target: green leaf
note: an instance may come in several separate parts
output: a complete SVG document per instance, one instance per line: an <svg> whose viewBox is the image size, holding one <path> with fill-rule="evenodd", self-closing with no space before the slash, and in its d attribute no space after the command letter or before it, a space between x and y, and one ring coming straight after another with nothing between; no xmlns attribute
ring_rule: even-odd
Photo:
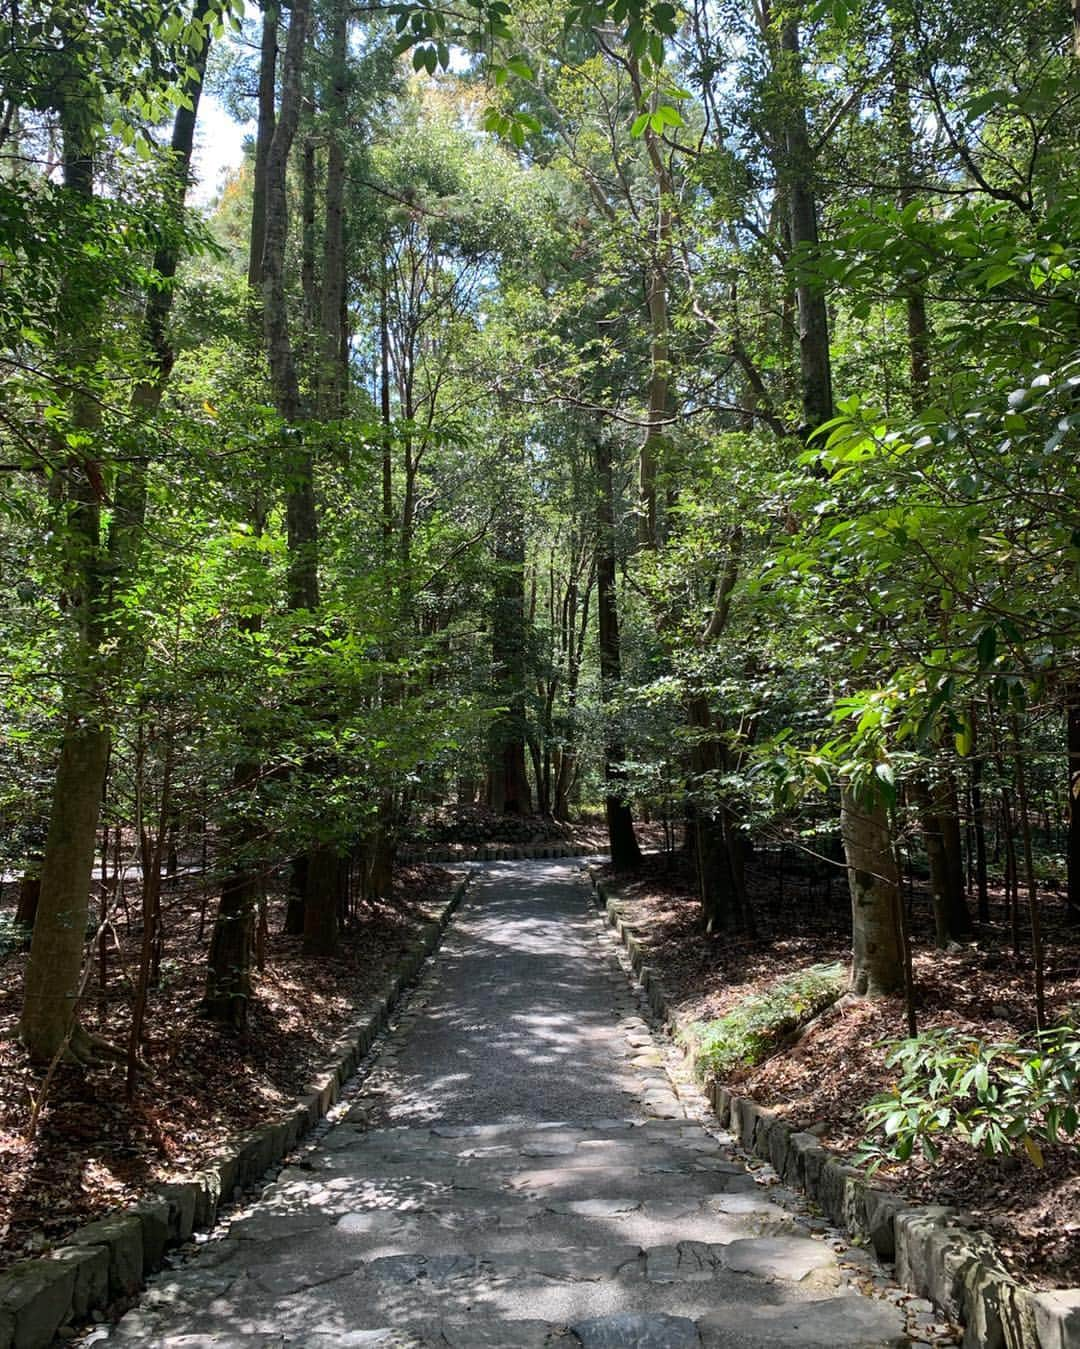
<svg viewBox="0 0 1080 1349"><path fill-rule="evenodd" d="M1013 279L1019 274L1017 268L1004 264L995 264L987 269L981 278L986 289L990 290Z"/></svg>
<svg viewBox="0 0 1080 1349"><path fill-rule="evenodd" d="M995 625L990 625L980 632L977 639L976 650L979 668L983 670L987 669L994 663L997 647L997 633Z"/></svg>

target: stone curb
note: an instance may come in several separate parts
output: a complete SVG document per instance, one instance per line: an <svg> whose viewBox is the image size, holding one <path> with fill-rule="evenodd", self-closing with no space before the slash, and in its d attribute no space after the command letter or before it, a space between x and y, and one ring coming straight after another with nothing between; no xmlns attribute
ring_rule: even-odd
<svg viewBox="0 0 1080 1349"><path fill-rule="evenodd" d="M1061 1289L1039 1294L1023 1286L1007 1272L989 1236L964 1224L957 1212L949 1207L915 1205L896 1192L874 1185L863 1173L823 1147L814 1133L796 1131L773 1111L706 1078L688 1044L685 1053L720 1124L733 1134L745 1151L769 1163L786 1186L802 1189L837 1227L845 1229L857 1243L871 1246L880 1260L895 1263L895 1281L917 1295L931 1300L964 1329L963 1349L1080 1349L1080 1289ZM637 932L625 921L619 902L590 870L596 904L625 946L655 1014L673 1034L679 1028Z"/></svg>
<svg viewBox="0 0 1080 1349"><path fill-rule="evenodd" d="M607 852L604 848L582 845L552 844L513 847L515 846L494 844L471 846L460 845L459 852L447 847L424 849L398 849L397 858L403 863L440 863L550 859L597 856Z"/></svg>
<svg viewBox="0 0 1080 1349"><path fill-rule="evenodd" d="M472 875L460 879L437 919L425 924L380 993L335 1042L330 1057L286 1114L228 1142L201 1172L179 1176L157 1186L156 1195L82 1226L47 1255L19 1261L0 1274L0 1349L45 1349L64 1324L81 1321L118 1298L130 1298L141 1289L145 1275L162 1266L166 1250L188 1241L194 1231L213 1227L220 1207L282 1159L338 1099L341 1088L356 1071L406 987L416 978L425 960L437 949L448 923L463 898Z"/></svg>

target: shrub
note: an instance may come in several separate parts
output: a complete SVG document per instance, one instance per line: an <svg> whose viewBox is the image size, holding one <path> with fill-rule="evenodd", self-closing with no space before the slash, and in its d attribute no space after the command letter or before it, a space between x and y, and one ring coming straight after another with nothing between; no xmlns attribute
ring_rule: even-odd
<svg viewBox="0 0 1080 1349"><path fill-rule="evenodd" d="M940 1137L955 1137L990 1157L1022 1149L1037 1168L1043 1164L1043 1147L1078 1133L1080 1097L1080 1031L1068 1023L1026 1041L989 1043L951 1028L929 1032L888 1045L886 1065L900 1070L899 1079L889 1092L878 1096L864 1109L869 1128L858 1158L870 1163L872 1171L886 1160L907 1161L917 1146L929 1161L938 1159Z"/></svg>
<svg viewBox="0 0 1080 1349"><path fill-rule="evenodd" d="M695 1043L700 1068L717 1077L725 1075L736 1068L754 1066L774 1052L785 1038L838 999L847 987L848 975L845 967L839 964L812 966L779 980L762 993L750 996L722 1017L707 1023L696 1023L688 1029Z"/></svg>

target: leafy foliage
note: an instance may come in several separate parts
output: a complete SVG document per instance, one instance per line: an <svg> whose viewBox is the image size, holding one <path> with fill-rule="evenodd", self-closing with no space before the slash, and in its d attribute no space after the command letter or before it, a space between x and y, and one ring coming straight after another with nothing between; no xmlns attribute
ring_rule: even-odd
<svg viewBox="0 0 1080 1349"><path fill-rule="evenodd" d="M952 1137L991 1157L1022 1150L1036 1167L1043 1166L1043 1148L1075 1137L1080 1129L1080 1034L1071 1023L1041 1034L1031 1043L991 1043L951 1028L927 1032L889 1046L886 1065L900 1070L896 1086L869 1104L865 1112L870 1131L859 1155L875 1168L887 1161L907 1161L918 1147L929 1161L938 1159L941 1138Z"/></svg>

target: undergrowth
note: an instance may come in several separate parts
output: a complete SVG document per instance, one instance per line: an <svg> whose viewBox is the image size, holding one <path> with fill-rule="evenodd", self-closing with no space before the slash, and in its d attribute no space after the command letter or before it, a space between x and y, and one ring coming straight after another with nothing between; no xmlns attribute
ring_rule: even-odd
<svg viewBox="0 0 1080 1349"><path fill-rule="evenodd" d="M1080 1130L1080 1035L1071 1012L1067 1023L1024 1040L992 1043L950 1027L931 1031L889 1045L886 1064L900 1073L892 1090L877 1097L863 1110L869 1130L858 1155L874 1169L885 1161L905 1162L918 1146L928 1161L938 1160L941 1139L950 1136L991 1157L1022 1149L1037 1168L1043 1165L1043 1148L1075 1138Z"/></svg>
<svg viewBox="0 0 1080 1349"><path fill-rule="evenodd" d="M30 934L30 928L23 924L16 922L12 913L0 911L0 959L4 959L10 954L23 949L28 945Z"/></svg>
<svg viewBox="0 0 1080 1349"><path fill-rule="evenodd" d="M748 997L723 1016L707 1023L695 1022L686 1032L694 1044L698 1071L719 1078L738 1068L751 1067L761 1062L777 1049L785 1038L837 1000L847 988L848 972L842 964L814 965L778 980L763 992Z"/></svg>

